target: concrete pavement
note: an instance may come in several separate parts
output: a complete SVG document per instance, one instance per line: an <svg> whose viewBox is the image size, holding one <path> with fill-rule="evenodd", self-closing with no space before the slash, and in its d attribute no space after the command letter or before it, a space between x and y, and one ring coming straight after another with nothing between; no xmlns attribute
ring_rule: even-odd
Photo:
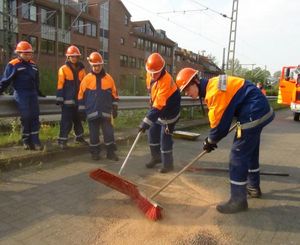
<svg viewBox="0 0 300 245"><path fill-rule="evenodd" d="M88 154L69 156L37 165L1 173L0 192L0 244L124 244L300 244L300 178L299 139L299 123L293 121L289 111L279 111L274 122L265 129L262 136L261 157L261 170L290 173L290 177L263 176L261 185L263 193L262 199L249 199L249 212L232 215L223 215L216 212L215 206L218 202L227 200L229 193L229 186L227 174L215 173L188 172L184 174L155 199L164 207L163 220L155 223L147 220L127 197L88 178L88 171L98 167L117 172L122 161L112 162L107 160L91 161ZM144 138L134 151L125 170L124 175L139 184L141 190L148 194L166 182L173 174L161 175L154 170L145 168L144 164L149 158L148 148ZM174 148L177 171L201 151L201 142L206 135L207 129L197 129L193 131L201 131L202 137L196 142L175 140ZM232 134L219 143L219 149L199 160L199 166L226 167L228 163L228 158ZM133 140L128 140L120 148L119 152L123 160Z"/></svg>

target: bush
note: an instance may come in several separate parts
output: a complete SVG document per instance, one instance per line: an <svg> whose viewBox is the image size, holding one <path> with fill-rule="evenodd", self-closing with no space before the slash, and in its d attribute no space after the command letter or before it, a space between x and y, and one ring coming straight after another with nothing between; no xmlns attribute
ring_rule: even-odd
<svg viewBox="0 0 300 245"><path fill-rule="evenodd" d="M40 89L43 94L48 95L54 95L56 94L57 76L57 72L54 70L50 68L47 68L43 67L39 69L40 77Z"/></svg>

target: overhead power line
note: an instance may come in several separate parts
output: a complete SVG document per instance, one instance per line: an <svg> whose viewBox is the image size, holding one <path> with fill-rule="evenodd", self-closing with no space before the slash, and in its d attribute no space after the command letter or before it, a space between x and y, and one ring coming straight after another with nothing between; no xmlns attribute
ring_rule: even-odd
<svg viewBox="0 0 300 245"><path fill-rule="evenodd" d="M219 15L225 18L231 19L232 18L227 15L211 8L201 3L198 2L200 1L194 0L189 0L205 8L210 11Z"/></svg>
<svg viewBox="0 0 300 245"><path fill-rule="evenodd" d="M157 15L167 14L171 14L178 13L185 14L191 12L200 12L208 10L208 8L203 8L205 9L200 9L188 10L184 10L178 11L174 10L172 11L158 12Z"/></svg>

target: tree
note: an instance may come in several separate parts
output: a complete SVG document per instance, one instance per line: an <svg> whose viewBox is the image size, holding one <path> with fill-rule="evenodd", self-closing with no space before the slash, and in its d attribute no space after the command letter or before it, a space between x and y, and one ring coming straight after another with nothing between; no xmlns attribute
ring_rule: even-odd
<svg viewBox="0 0 300 245"><path fill-rule="evenodd" d="M281 76L281 71L280 70L275 72L274 71L273 77L277 79Z"/></svg>

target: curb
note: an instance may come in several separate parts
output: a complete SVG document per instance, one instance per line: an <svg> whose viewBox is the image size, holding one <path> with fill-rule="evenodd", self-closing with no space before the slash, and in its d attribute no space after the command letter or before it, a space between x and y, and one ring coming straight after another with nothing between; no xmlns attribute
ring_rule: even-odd
<svg viewBox="0 0 300 245"><path fill-rule="evenodd" d="M87 146L76 145L72 146L65 150L62 150L57 147L53 145L53 141L51 142L45 142L45 148L42 152L33 151L30 153L24 155L18 156L9 157L0 159L0 171L4 172L35 165L38 165L49 160L54 160L71 154L74 156L81 154L85 154L89 152ZM190 121L180 122L176 126L176 130L188 129L199 126L206 125L208 124L207 118L195 120ZM123 143L136 137L136 129L130 129L125 131L127 132L116 133L116 144L118 145ZM5 148L15 152L19 151L24 149L20 146Z"/></svg>

